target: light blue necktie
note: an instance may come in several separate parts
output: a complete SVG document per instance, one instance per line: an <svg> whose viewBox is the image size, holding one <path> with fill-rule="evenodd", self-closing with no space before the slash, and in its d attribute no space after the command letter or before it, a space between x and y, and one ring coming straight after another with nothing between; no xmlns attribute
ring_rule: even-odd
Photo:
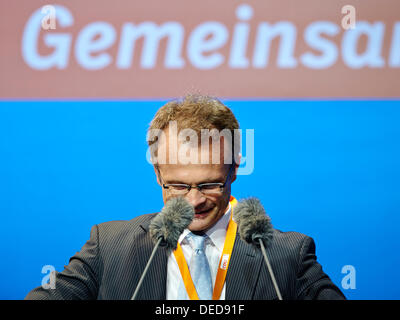
<svg viewBox="0 0 400 320"><path fill-rule="evenodd" d="M193 250L193 253L190 261L189 268L190 273L195 287L200 300L212 300L212 281L210 268L205 252L205 241L207 236L206 234L200 235L196 235L191 232L186 236ZM180 293L181 298L183 298L181 295Z"/></svg>

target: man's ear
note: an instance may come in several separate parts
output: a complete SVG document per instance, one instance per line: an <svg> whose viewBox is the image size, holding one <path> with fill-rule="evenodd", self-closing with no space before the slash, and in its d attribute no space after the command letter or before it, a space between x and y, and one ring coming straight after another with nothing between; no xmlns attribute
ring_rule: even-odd
<svg viewBox="0 0 400 320"><path fill-rule="evenodd" d="M241 159L241 155L239 152L238 154L235 158L235 166L234 171L232 177L231 183L232 183L236 180L237 176L238 169L240 165Z"/></svg>
<svg viewBox="0 0 400 320"><path fill-rule="evenodd" d="M157 182L160 186L162 185L160 180L159 171L159 170L156 166L155 164L153 167L156 177Z"/></svg>

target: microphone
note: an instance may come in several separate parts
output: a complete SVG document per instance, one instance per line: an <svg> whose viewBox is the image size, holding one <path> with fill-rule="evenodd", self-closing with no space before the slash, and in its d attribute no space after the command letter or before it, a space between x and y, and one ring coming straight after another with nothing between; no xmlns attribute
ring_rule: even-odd
<svg viewBox="0 0 400 320"><path fill-rule="evenodd" d="M155 244L154 248L146 266L138 283L131 300L135 300L149 267L159 246L165 246L167 249L176 250L179 237L192 221L194 216L194 208L184 197L175 197L167 201L167 202L161 211L152 220L149 226L150 237Z"/></svg>
<svg viewBox="0 0 400 320"><path fill-rule="evenodd" d="M233 211L233 218L238 226L238 231L241 239L247 243L252 244L262 249L261 250L277 295L279 300L283 300L278 286L271 266L265 248L271 243L272 239L273 228L269 217L266 213L264 208L257 198L249 198L238 202Z"/></svg>

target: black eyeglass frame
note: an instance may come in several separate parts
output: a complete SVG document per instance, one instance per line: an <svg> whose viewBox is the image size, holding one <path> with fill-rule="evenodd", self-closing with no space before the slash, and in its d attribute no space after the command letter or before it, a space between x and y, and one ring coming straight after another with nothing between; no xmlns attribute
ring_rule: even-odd
<svg viewBox="0 0 400 320"><path fill-rule="evenodd" d="M186 190L185 194L190 193L191 189L195 188L204 194L202 191L202 189L208 186L219 186L221 192L225 187L229 178L230 178L233 171L234 166L235 168L235 163L233 163L230 168L224 183L216 183L218 182L212 183L204 183L197 185L179 184L166 184L162 183L162 187L165 189L169 189L169 188L174 186L178 187L182 187L186 188ZM162 181L161 175L159 169L157 165L156 167L160 181L161 183Z"/></svg>

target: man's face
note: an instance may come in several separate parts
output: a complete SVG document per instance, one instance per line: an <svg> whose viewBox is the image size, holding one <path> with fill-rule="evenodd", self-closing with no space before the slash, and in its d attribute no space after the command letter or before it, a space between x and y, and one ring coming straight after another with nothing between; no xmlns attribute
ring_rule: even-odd
<svg viewBox="0 0 400 320"><path fill-rule="evenodd" d="M188 228L192 231L203 231L208 229L214 225L224 214L227 208L229 202L231 191L231 183L234 178L234 171L227 182L222 192L210 195L205 195L195 188L193 188L184 196L194 208L195 212L194 219ZM230 165L222 164L165 164L159 166L159 170L163 184L176 183L187 184L192 186L204 183L208 183L217 182L224 183L229 171ZM165 203L176 195L170 193L169 189L163 189L163 199Z"/></svg>
<svg viewBox="0 0 400 320"><path fill-rule="evenodd" d="M184 196L194 208L195 212L194 219L188 228L192 231L205 231L211 227L224 215L229 203L231 192L231 184L236 178L237 164L229 174L232 164L224 164L224 148L228 147L221 141L219 153L219 164L213 163L213 155L210 146L193 147L198 151L199 160L195 163L182 164L181 162L170 164L169 159L170 151L177 152L175 149L170 150L169 135L166 129L165 136L166 139L161 141L158 147L158 152L166 154L167 159L166 164L159 164L156 170L157 177L159 185L166 184L185 184L195 186L205 183L227 183L222 191L211 194L204 194L194 187ZM170 199L177 196L168 189L162 189L164 205ZM200 160L200 154L206 154L209 159L208 164L202 164ZM180 144L177 145L179 150Z"/></svg>

